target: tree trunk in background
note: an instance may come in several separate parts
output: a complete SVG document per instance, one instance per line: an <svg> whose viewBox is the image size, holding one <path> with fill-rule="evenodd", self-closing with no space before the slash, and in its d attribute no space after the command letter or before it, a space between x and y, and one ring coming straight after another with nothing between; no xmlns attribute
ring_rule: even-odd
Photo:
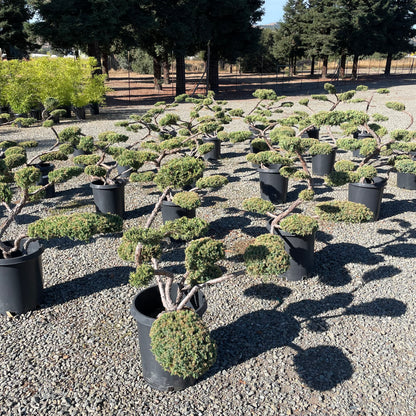
<svg viewBox="0 0 416 416"><path fill-rule="evenodd" d="M339 72L339 76L341 79L345 77L346 71L346 59L347 57L345 53L341 55L340 62Z"/></svg>
<svg viewBox="0 0 416 416"><path fill-rule="evenodd" d="M94 75L97 74L102 74L101 63L101 54L100 49L97 43L95 42L93 43L88 43L87 48L87 52L88 56L93 57L96 59L98 68L94 71Z"/></svg>
<svg viewBox="0 0 416 416"><path fill-rule="evenodd" d="M109 57L107 53L103 52L102 57L102 63L103 73L107 76L107 80L109 80Z"/></svg>
<svg viewBox="0 0 416 416"><path fill-rule="evenodd" d="M357 79L358 75L358 69L359 55L355 54L354 53L353 60L352 73L352 77L355 79Z"/></svg>
<svg viewBox="0 0 416 416"><path fill-rule="evenodd" d="M176 96L187 93L186 92L186 86L185 65L185 56L181 55L177 55L179 56L176 56Z"/></svg>
<svg viewBox="0 0 416 416"><path fill-rule="evenodd" d="M314 55L311 59L311 64L310 75L313 76L315 72L315 57Z"/></svg>
<svg viewBox="0 0 416 416"><path fill-rule="evenodd" d="M322 58L322 78L326 78L328 73L328 57L326 56Z"/></svg>
<svg viewBox="0 0 416 416"><path fill-rule="evenodd" d="M163 61L162 65L163 69L163 83L165 84L169 84L171 83L170 74L170 66L168 57L166 56Z"/></svg>
<svg viewBox="0 0 416 416"><path fill-rule="evenodd" d="M154 56L153 61L153 70L154 82L154 86L155 90L159 91L162 89L161 84L161 62L159 58L155 58Z"/></svg>
<svg viewBox="0 0 416 416"><path fill-rule="evenodd" d="M391 71L392 57L392 53L388 53L387 57L384 71L384 75L388 76L389 74L390 76Z"/></svg>
<svg viewBox="0 0 416 416"><path fill-rule="evenodd" d="M210 52L210 53L208 69L208 90L213 91L216 93L219 91L219 75L218 70L219 62L218 55L212 48Z"/></svg>

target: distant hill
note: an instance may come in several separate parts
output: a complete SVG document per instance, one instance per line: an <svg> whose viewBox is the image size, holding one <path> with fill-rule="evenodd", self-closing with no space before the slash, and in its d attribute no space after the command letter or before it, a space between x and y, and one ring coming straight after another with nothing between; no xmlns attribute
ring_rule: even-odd
<svg viewBox="0 0 416 416"><path fill-rule="evenodd" d="M262 28L274 29L278 29L280 27L280 23L278 22L274 22L276 23L265 24L261 24L257 25L257 27Z"/></svg>

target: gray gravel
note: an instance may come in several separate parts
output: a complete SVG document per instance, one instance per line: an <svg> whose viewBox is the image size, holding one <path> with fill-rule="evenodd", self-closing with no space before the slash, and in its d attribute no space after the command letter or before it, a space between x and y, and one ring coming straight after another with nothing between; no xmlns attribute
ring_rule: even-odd
<svg viewBox="0 0 416 416"><path fill-rule="evenodd" d="M321 223L316 242L315 269L312 277L301 282L288 282L278 278L266 284L247 276L207 289L208 309L204 317L218 343L218 360L212 369L194 386L178 393L162 393L151 389L142 378L136 326L129 312L131 301L137 290L128 285L129 265L118 258L116 251L122 234L97 237L87 244L61 239L45 243L46 249L43 255L45 299L39 310L14 318L0 317L0 415L233 415L416 415L415 304L414 300L416 240L416 200L414 192L396 188L394 175L389 176L379 221L360 225ZM227 260L221 264L230 271L242 269L241 254L249 239L265 231L265 218L241 211L242 200L250 196L259 196L257 174L244 159L249 146L245 143L236 145L222 144L223 159L208 169L229 175L230 183L208 197L196 215L211 221L211 236L223 239L227 246ZM10 230L10 236L29 222L50 212L93 209L87 177L81 177L57 188L57 196L40 207L29 207L20 222ZM159 195L153 187L129 184L127 188L125 229L144 223ZM106 130L124 130L114 127L114 122L144 108L104 108L100 116L89 117L85 122L65 121L58 129L74 124L80 125L85 133L92 134ZM390 101L405 101L410 111L416 114L415 85L392 87L390 96L375 95L374 104ZM20 130L2 127L0 139L42 138L46 142L54 141L51 132L41 127ZM163 255L163 266L180 271L184 246L174 242ZM333 190L321 183L317 200L347 198L347 186ZM290 180L288 202L293 201L300 187ZM407 123L400 115L384 124L395 128ZM234 107L252 108L254 101L229 103ZM308 213L314 207L310 204L303 207Z"/></svg>

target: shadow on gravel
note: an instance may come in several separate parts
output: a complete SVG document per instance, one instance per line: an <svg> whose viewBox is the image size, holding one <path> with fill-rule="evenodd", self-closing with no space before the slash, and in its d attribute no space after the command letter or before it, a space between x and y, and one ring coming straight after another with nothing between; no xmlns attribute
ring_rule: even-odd
<svg viewBox="0 0 416 416"><path fill-rule="evenodd" d="M317 275L322 283L327 285L336 287L345 285L351 282L353 278L345 266L350 263L357 263L369 265L376 265L384 259L383 256L372 253L369 249L360 245L351 243L339 243L337 244L331 244L319 251L315 253L313 275Z"/></svg>
<svg viewBox="0 0 416 416"><path fill-rule="evenodd" d="M134 269L130 267L120 266L100 270L90 274L46 288L43 295L44 303L41 304L41 308L44 308L65 303L71 300L86 296L89 296L107 289L115 288L128 283L129 273Z"/></svg>
<svg viewBox="0 0 416 416"><path fill-rule="evenodd" d="M383 219L408 212L416 212L416 199L410 199L408 200L402 199L399 200L383 201L381 205L380 215L380 219Z"/></svg>
<svg viewBox="0 0 416 416"><path fill-rule="evenodd" d="M372 301L355 305L351 305L354 299L353 292L337 293L327 296L320 300L304 300L290 304L282 311L264 309L246 314L235 321L211 332L218 345L218 356L217 361L213 368L207 373L206 377L210 377L216 373L242 363L272 349L283 347L291 347L295 353L293 360L295 369L304 383L314 390L326 391L351 378L354 370L350 361L339 347L328 345L324 345L303 349L294 342L304 324L310 332L324 332L328 330L330 319L343 317L347 319L352 316L388 317L397 317L403 315L406 311L406 306L403 302L389 298L378 298ZM279 308L291 293L291 289L269 283L262 285L254 285L243 293L247 296L268 300L279 300ZM344 311L328 316L328 312L341 309Z"/></svg>

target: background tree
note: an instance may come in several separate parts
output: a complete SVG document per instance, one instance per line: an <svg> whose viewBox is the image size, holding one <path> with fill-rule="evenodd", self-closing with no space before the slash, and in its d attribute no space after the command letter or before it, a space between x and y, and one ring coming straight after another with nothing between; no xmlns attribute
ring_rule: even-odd
<svg viewBox="0 0 416 416"><path fill-rule="evenodd" d="M28 22L33 16L33 14L24 0L0 0L0 49L10 58L16 58L21 57L27 54L27 52L35 46L29 39Z"/></svg>

